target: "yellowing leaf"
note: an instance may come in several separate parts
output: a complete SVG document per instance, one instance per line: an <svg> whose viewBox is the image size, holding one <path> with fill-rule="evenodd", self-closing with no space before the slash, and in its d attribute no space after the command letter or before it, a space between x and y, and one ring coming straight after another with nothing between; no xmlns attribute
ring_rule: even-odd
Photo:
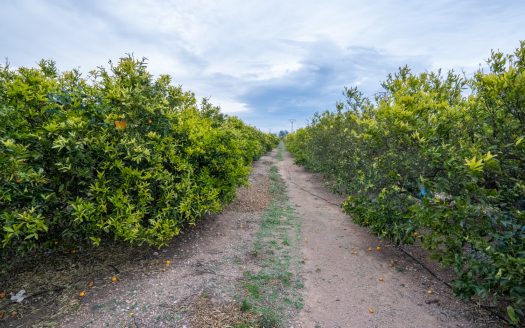
<svg viewBox="0 0 525 328"><path fill-rule="evenodd" d="M483 161L486 162L487 162L496 157L498 155L493 155L489 152L491 151L487 152L484 156Z"/></svg>
<svg viewBox="0 0 525 328"><path fill-rule="evenodd" d="M482 172L484 164L482 159L477 159L475 155L473 158L469 159L465 159L465 166L467 166L471 172Z"/></svg>

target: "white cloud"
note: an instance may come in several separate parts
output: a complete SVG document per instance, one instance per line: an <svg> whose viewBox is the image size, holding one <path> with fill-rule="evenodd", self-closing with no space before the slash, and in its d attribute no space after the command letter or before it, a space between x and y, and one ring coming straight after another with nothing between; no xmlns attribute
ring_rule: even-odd
<svg viewBox="0 0 525 328"><path fill-rule="evenodd" d="M230 99L210 98L210 100L213 104L221 107L221 111L227 114L236 114L249 111L248 105L245 103Z"/></svg>

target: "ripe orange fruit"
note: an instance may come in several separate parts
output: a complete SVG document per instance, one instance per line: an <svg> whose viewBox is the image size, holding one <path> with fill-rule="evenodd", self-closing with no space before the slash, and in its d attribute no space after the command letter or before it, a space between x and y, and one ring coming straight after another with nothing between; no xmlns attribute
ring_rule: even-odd
<svg viewBox="0 0 525 328"><path fill-rule="evenodd" d="M118 129L122 129L126 128L126 121L125 121L119 120L121 121L114 121L115 127Z"/></svg>
<svg viewBox="0 0 525 328"><path fill-rule="evenodd" d="M114 283L115 283L119 280L118 279L116 276L112 276L111 278L111 282Z"/></svg>
<svg viewBox="0 0 525 328"><path fill-rule="evenodd" d="M165 260L165 264L167 267L170 266L171 262L170 260Z"/></svg>
<svg viewBox="0 0 525 328"><path fill-rule="evenodd" d="M86 294L85 291L80 291L79 294L80 297L85 297Z"/></svg>
<svg viewBox="0 0 525 328"><path fill-rule="evenodd" d="M380 251L381 250L381 246L377 246L376 249L378 251Z"/></svg>

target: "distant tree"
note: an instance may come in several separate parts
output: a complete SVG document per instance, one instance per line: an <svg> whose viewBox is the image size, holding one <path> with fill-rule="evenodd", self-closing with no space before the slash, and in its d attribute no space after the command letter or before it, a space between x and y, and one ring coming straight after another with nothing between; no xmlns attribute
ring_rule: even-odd
<svg viewBox="0 0 525 328"><path fill-rule="evenodd" d="M289 132L286 130L280 130L278 134L279 138L283 139Z"/></svg>

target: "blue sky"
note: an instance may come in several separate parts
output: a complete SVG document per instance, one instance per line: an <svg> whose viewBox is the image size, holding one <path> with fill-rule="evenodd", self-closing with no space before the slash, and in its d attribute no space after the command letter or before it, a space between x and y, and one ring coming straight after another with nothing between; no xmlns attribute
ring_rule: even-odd
<svg viewBox="0 0 525 328"><path fill-rule="evenodd" d="M34 66L42 58L53 58L62 70L77 68L85 72L129 53L148 58L150 71L155 74L171 74L174 82L221 106L224 112L238 116L263 130L276 132L291 127L287 119L296 119L295 126L303 126L314 112L334 108L336 100L342 100L343 86L358 86L369 96L380 90L380 83L386 75L407 64L418 72L442 68L473 73L489 55L492 48L511 53L525 37L525 1L445 0L419 1L411 0L321 1L269 0L220 1L116 0L72 1L0 0L0 56L8 59L12 66Z"/></svg>

